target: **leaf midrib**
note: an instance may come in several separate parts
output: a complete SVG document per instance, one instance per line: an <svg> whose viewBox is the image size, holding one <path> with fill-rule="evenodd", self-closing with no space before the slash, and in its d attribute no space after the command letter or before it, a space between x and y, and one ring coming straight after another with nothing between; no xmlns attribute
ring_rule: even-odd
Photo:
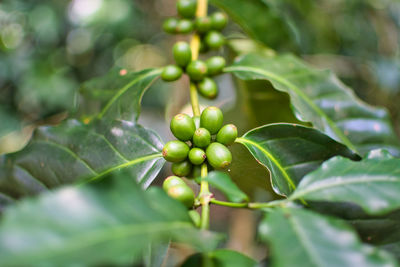
<svg viewBox="0 0 400 267"><path fill-rule="evenodd" d="M286 86L294 91L319 115L324 118L331 128L344 144L349 147L352 151L358 152L356 147L352 143L336 125L326 113L322 110L305 94L295 85L289 81L282 77L271 72L261 69L252 67L240 66L230 66L224 69L225 72L241 71L242 72L251 72L263 75L270 79L282 84Z"/></svg>
<svg viewBox="0 0 400 267"><path fill-rule="evenodd" d="M324 266L323 261L319 258L317 253L314 253L314 247L312 243L308 238L308 235L301 229L301 225L296 221L293 215L289 214L288 215L288 221L289 223L292 227L293 231L298 238L299 242L300 243L304 245L302 246L306 249L305 250L309 256L311 261L314 262L315 266Z"/></svg>
<svg viewBox="0 0 400 267"><path fill-rule="evenodd" d="M372 182L381 182L396 183L400 183L400 179L393 177L381 176L377 176L379 177L369 178L360 177L354 178L346 178L345 177L343 181L338 182L330 181L339 178L337 177L331 177L327 179L316 181L317 185L317 186L312 186L308 187L308 189L303 189L299 188L297 193L295 192L288 198L292 200L297 198L302 197L310 193L321 190L321 191L326 189L338 187L346 185L350 185L361 184ZM326 182L327 181L330 183L318 186L320 183Z"/></svg>
<svg viewBox="0 0 400 267"><path fill-rule="evenodd" d="M121 95L122 95L131 87L139 81L148 77L154 75L161 73L162 69L156 69L154 70L149 72L145 74L143 74L139 76L135 79L130 82L120 89L101 111L98 116L99 119L101 119L108 110Z"/></svg>
<svg viewBox="0 0 400 267"><path fill-rule="evenodd" d="M162 158L162 153L158 153L154 154L148 155L138 158L135 158L135 159L124 163L110 168L110 169L105 170L94 177L93 177L88 180L82 182L82 183L86 183L91 182L100 178L105 175L110 173L118 169L125 168L142 162L147 161L158 158Z"/></svg>
<svg viewBox="0 0 400 267"><path fill-rule="evenodd" d="M65 242L63 242L62 249L52 249L51 253L47 253L46 251L39 252L35 251L30 253L24 254L24 258L35 258L37 261L41 259L48 259L71 253L74 251L79 250L97 243L115 240L115 239L124 238L137 234L147 234L186 228L192 228L193 224L186 222L154 222L156 223L147 222L140 225L136 224L131 224L99 230L87 233L79 234L69 239ZM11 257L15 262L15 259L12 254Z"/></svg>
<svg viewBox="0 0 400 267"><path fill-rule="evenodd" d="M245 135L244 137L240 137L235 140L235 142L241 143L244 144L249 144L256 147L258 149L263 153L276 165L283 175L285 179L289 184L290 188L291 186L294 191L296 188L296 186L285 169L277 159L263 147L257 143L248 139L245 138Z"/></svg>

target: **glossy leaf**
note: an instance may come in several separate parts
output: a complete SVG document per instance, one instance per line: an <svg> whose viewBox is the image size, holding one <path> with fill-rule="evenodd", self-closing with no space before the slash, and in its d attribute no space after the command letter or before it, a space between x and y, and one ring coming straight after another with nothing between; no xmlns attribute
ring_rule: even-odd
<svg viewBox="0 0 400 267"><path fill-rule="evenodd" d="M201 267L205 266L222 267L254 267L258 266L256 261L236 251L225 249L220 249L213 251L206 254L195 254L189 257L182 265L182 267Z"/></svg>
<svg viewBox="0 0 400 267"><path fill-rule="evenodd" d="M124 121L98 121L89 125L85 125L75 120L69 120L56 127L48 126L38 128L34 137L24 149L16 153L6 155L0 163L0 203L10 201L26 195L30 195L65 184L95 180L100 178L109 173L127 168L132 172L133 176L143 187L147 187L157 175L165 162L160 153L163 146L158 136L153 132L133 123Z"/></svg>
<svg viewBox="0 0 400 267"><path fill-rule="evenodd" d="M201 178L206 181L213 187L214 187L220 191L226 196L229 201L234 202L240 202L247 201L249 200L247 195L241 191L238 187L232 180L228 174L221 172L217 171L213 171L206 176L208 177Z"/></svg>
<svg viewBox="0 0 400 267"><path fill-rule="evenodd" d="M268 57L264 55L253 53L241 57L231 66L224 70L233 73L242 79L249 80L261 79L270 81L277 90L289 93L294 111L298 119L302 121L310 122L318 129L355 151L364 155L369 151L378 148L384 148L388 150L394 155L400 155L400 144L391 124L388 113L385 109L372 107L359 100L350 89L343 84L332 72L317 70L310 67L291 55Z"/></svg>
<svg viewBox="0 0 400 267"><path fill-rule="evenodd" d="M322 162L336 155L340 155L354 159L360 158L343 145L335 141L317 130L310 128L294 124L271 124L257 128L248 132L236 141L246 146L258 162L270 170L272 182L275 191L279 194L287 196L292 192L303 177L303 176L319 167Z"/></svg>
<svg viewBox="0 0 400 267"><path fill-rule="evenodd" d="M81 91L85 97L89 98L102 100L101 112L98 114L98 118L121 119L132 121L137 121L140 113L140 106L142 97L145 92L159 76L162 70L160 69L150 69L134 72L129 72L124 69L113 69L104 76L92 79L86 82L82 85Z"/></svg>
<svg viewBox="0 0 400 267"><path fill-rule="evenodd" d="M212 250L220 238L208 232L201 232L194 227L187 214L187 209L180 203L167 196L161 189L154 187L144 192L134 182L126 177L120 176L113 179L114 185L110 185L110 179L107 184L100 183L77 187L67 187L41 195L35 199L26 199L7 209L0 224L0 266L28 266L32 264L44 266L68 266L79 265L88 266L117 264L122 265L138 261L150 245L167 242L171 237L174 241L187 243L199 250Z"/></svg>
<svg viewBox="0 0 400 267"><path fill-rule="evenodd" d="M290 197L290 199L302 199L316 201L349 202L354 203L360 206L369 214L382 214L400 208L400 159L385 156L376 158L375 154L382 154L378 151L372 151L366 159L356 162L340 157L333 158L323 163L321 167L304 177L296 189Z"/></svg>
<svg viewBox="0 0 400 267"><path fill-rule="evenodd" d="M241 26L244 31L252 38L269 46L275 47L275 46L284 44L289 47L294 47L294 43L291 41L290 34L290 30L285 23L281 16L272 10L269 5L261 0L210 0L210 3L215 5L224 10L228 14L231 19ZM266 29L275 29L273 30L269 30L266 34Z"/></svg>
<svg viewBox="0 0 400 267"><path fill-rule="evenodd" d="M374 266L397 266L395 260L388 254L378 249L363 244L358 238L355 232L344 222L329 217L325 217L315 213L301 209L293 208L284 208L270 211L260 224L259 233L263 241L267 242L271 248L271 258L272 266L296 266L300 267L321 266L338 266L347 267L361 266L365 267Z"/></svg>

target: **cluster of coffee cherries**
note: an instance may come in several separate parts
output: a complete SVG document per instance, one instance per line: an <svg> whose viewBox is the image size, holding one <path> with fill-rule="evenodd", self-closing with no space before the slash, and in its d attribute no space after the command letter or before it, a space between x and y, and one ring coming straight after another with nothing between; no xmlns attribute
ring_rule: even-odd
<svg viewBox="0 0 400 267"><path fill-rule="evenodd" d="M218 88L216 82L210 77L221 73L226 63L224 57L216 56L212 57L205 61L197 60L192 60L192 54L190 46L187 42L180 41L174 45L172 51L176 64L165 66L161 75L162 79L165 81L174 81L180 78L185 70L190 79L196 86L200 94L204 97L210 99L214 99L218 94Z"/></svg>
<svg viewBox="0 0 400 267"><path fill-rule="evenodd" d="M225 38L220 32L227 24L227 18L225 14L217 11L209 16L195 18L197 6L197 0L177 0L177 10L180 18L169 18L164 21L163 26L164 31L171 34L188 34L194 31L201 37L201 41L200 52L206 52L211 49L219 49L225 42Z"/></svg>
<svg viewBox="0 0 400 267"><path fill-rule="evenodd" d="M191 117L185 114L177 114L171 121L170 128L172 133L178 140L169 141L165 145L162 152L163 156L167 161L172 162L171 168L174 175L173 179L178 180L182 177L196 178L200 176L200 165L207 162L213 169L222 169L231 164L232 156L227 146L232 145L237 137L237 128L232 124L223 125L223 115L221 110L216 107L208 107L202 112L200 117ZM171 197L181 200L179 196L185 196L185 199L190 198L186 195L194 195L190 188L181 189L176 189L175 186L183 186L180 184L172 186L167 186L173 178L169 177L164 181L164 188Z"/></svg>

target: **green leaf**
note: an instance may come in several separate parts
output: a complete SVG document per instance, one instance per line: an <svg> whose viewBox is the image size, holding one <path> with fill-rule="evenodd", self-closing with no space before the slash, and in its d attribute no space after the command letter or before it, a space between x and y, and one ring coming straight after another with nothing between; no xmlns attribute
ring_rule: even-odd
<svg viewBox="0 0 400 267"><path fill-rule="evenodd" d="M207 181L212 187L214 187L220 191L226 196L229 201L234 202L240 202L247 201L249 200L247 195L239 189L237 185L233 182L228 174L222 172L216 171L214 171L210 173L205 177L200 179Z"/></svg>
<svg viewBox="0 0 400 267"><path fill-rule="evenodd" d="M361 266L365 267L374 266L397 266L397 264L391 256L384 252L370 246L364 245L358 238L355 232L344 222L329 217L325 217L315 213L301 209L293 208L285 208L283 209L276 209L269 212L260 224L259 233L262 239L270 245L272 266L293 266L304 267L317 266L347 267Z"/></svg>
<svg viewBox="0 0 400 267"><path fill-rule="evenodd" d="M224 70L233 73L242 79L249 80L261 79L270 81L277 90L289 93L294 111L299 120L313 123L314 126L334 139L344 144L354 151L363 154L377 148L384 148L390 151L394 156L400 156L400 144L391 124L387 111L382 108L374 108L364 103L355 96L351 89L345 86L332 72L313 69L292 55L268 57L262 54L253 53L241 57L231 66Z"/></svg>
<svg viewBox="0 0 400 267"><path fill-rule="evenodd" d="M44 194L34 199L26 199L7 209L0 224L0 266L29 266L33 264L43 266L71 266L76 265L91 266L117 264L121 265L139 261L147 248L151 245L167 242L170 238L175 241L187 243L199 250L212 250L217 244L219 237L207 232L200 231L194 227L187 214L187 209L180 203L167 196L161 189L153 187L146 191L142 191L132 180L120 176L106 182L78 187L67 187Z"/></svg>
<svg viewBox="0 0 400 267"><path fill-rule="evenodd" d="M161 243L154 245L155 244L150 245L146 252L145 251L143 259L144 263L144 267L162 267L164 261L167 257L167 255L170 244L171 243L167 242L165 243Z"/></svg>
<svg viewBox="0 0 400 267"><path fill-rule="evenodd" d="M294 124L271 124L257 128L248 132L236 141L246 146L258 162L270 170L272 182L275 191L279 194L287 196L292 192L303 177L303 176L319 167L322 162L336 155L340 155L354 159L360 158L343 145L335 141L317 130L310 128Z"/></svg>
<svg viewBox="0 0 400 267"><path fill-rule="evenodd" d="M257 262L249 257L238 252L226 249L219 249L214 251L213 251L206 254L202 254L198 253L191 256L187 259L185 261L182 265L182 267L201 267L205 266L220 267L257 267Z"/></svg>
<svg viewBox="0 0 400 267"><path fill-rule="evenodd" d="M160 153L163 146L158 136L153 132L133 123L125 121L97 121L88 125L83 124L75 120L69 120L56 127L49 126L39 127L36 131L34 137L24 149L16 153L6 155L0 162L0 204L23 196L30 195L65 184L99 179L109 173L123 169L128 168L136 179L143 187L147 187L157 175L165 162Z"/></svg>
<svg viewBox="0 0 400 267"><path fill-rule="evenodd" d="M132 121L137 121L140 113L140 106L142 97L145 92L159 76L162 70L163 69L148 69L136 72L127 72L126 70L112 69L109 73L104 76L92 79L86 82L82 85L81 91L85 97L102 100L101 110L97 118L122 119Z"/></svg>
<svg viewBox="0 0 400 267"><path fill-rule="evenodd" d="M323 163L321 167L304 177L296 189L290 197L291 200L302 199L316 201L349 202L354 203L360 206L369 214L382 214L400 208L400 158L376 157L375 154L382 153L378 151L372 151L366 159L356 162L340 157L333 158Z"/></svg>
<svg viewBox="0 0 400 267"><path fill-rule="evenodd" d="M210 3L215 5L224 10L229 16L233 20L240 25L245 32L254 39L273 47L284 44L287 46L287 49L294 47L294 43L291 41L290 32L282 17L269 7L269 5L260 0L211 0ZM266 34L266 29L275 29L273 30L269 30Z"/></svg>

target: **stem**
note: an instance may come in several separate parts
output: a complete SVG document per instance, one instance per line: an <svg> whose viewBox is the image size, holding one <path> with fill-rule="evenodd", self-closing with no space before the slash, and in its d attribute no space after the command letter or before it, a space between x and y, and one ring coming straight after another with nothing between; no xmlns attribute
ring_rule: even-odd
<svg viewBox="0 0 400 267"><path fill-rule="evenodd" d="M208 182L207 182L202 179L200 187L200 192L199 194L200 198L200 202L202 206L201 220L200 227L202 229L208 229L209 225L210 206L209 205L211 198L212 194L210 193L209 188ZM208 172L206 163L203 163L201 167L201 177L203 178L207 176Z"/></svg>
<svg viewBox="0 0 400 267"><path fill-rule="evenodd" d="M267 208L279 206L283 206L289 201L286 199L273 201L266 203L237 203L222 201L214 199L212 199L211 198L210 203L222 206L230 207L234 208L238 208L257 209Z"/></svg>
<svg viewBox="0 0 400 267"><path fill-rule="evenodd" d="M197 89L195 84L191 82L190 85L190 93L191 103L194 117L195 116L200 116L200 109L198 99Z"/></svg>
<svg viewBox="0 0 400 267"><path fill-rule="evenodd" d="M202 208L200 229L208 229L209 225L209 219L210 209L209 205L212 195L209 190L209 186L207 182L202 179L201 182L199 197ZM197 88L195 84L191 82L190 85L190 98L194 117L195 116L200 116L200 109L199 105ZM200 41L200 37L198 34L194 34L191 40L190 44L192 55L192 60L197 60L199 55ZM198 0L196 15L196 17L203 17L207 15L208 0ZM201 177L203 178L207 176L208 171L206 162L201 167Z"/></svg>
<svg viewBox="0 0 400 267"><path fill-rule="evenodd" d="M200 116L200 110L199 106L197 89L195 84L194 83L190 83L190 98L194 116ZM192 55L192 60L197 60L199 55L200 41L200 37L198 34L194 34L191 40L190 44ZM207 15L207 11L208 1L206 0L198 0L196 15L196 17L203 17Z"/></svg>

